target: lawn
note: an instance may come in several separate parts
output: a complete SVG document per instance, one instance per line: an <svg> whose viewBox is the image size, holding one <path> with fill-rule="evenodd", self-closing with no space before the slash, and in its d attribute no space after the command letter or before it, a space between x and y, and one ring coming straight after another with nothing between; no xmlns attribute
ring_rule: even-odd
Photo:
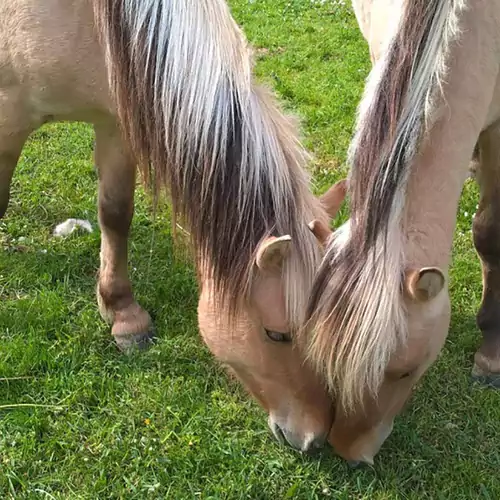
<svg viewBox="0 0 500 500"><path fill-rule="evenodd" d="M131 239L130 271L138 299L154 316L160 341L149 351L128 356L119 353L97 311L94 292L99 250L99 233L73 235L66 239L51 239L52 227L69 217L88 218L96 228L96 176L92 162L93 132L83 124L47 125L32 136L16 172L10 207L0 226L0 498L59 499L286 499L307 499L500 498L500 393L471 384L469 374L480 336L474 319L481 295L480 266L472 246L471 225L479 196L473 180L466 183L458 217L452 274L453 320L450 334L441 357L422 381L410 407L397 421L394 432L377 457L375 467L353 471L329 450L312 459L276 444L269 434L264 413L219 367L198 337L196 318L197 292L193 268L181 252L174 253L168 214L163 211L153 218L149 198L139 189ZM256 48L257 74L277 91L287 105L302 117L306 144L315 153L313 171L318 193L346 173L344 164L357 106L369 68L369 55L347 2L299 0L232 0L233 13Z"/></svg>

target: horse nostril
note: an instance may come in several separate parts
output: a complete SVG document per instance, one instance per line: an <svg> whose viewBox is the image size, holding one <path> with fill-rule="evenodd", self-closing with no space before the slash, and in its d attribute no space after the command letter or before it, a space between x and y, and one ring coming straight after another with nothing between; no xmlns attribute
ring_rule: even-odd
<svg viewBox="0 0 500 500"><path fill-rule="evenodd" d="M303 448L302 446L302 451L306 453L313 453L324 448L324 447L326 443L326 437L324 436L319 436L305 442Z"/></svg>
<svg viewBox="0 0 500 500"><path fill-rule="evenodd" d="M287 444L293 448L304 453L310 453L323 448L327 440L327 434L321 434L296 432L288 427L278 423L276 419L270 414L268 421L268 425L277 441L283 444Z"/></svg>
<svg viewBox="0 0 500 500"><path fill-rule="evenodd" d="M324 448L327 440L326 441L326 436L320 436L322 437L318 437L313 441L313 445L316 449L320 449Z"/></svg>
<svg viewBox="0 0 500 500"><path fill-rule="evenodd" d="M270 420L269 422L269 426L276 440L281 444L285 444L287 441L284 433L280 426L276 423Z"/></svg>

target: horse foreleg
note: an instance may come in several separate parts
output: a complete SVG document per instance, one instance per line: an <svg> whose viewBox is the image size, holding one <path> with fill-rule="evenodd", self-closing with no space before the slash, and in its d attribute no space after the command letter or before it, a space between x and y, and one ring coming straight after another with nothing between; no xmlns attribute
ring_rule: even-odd
<svg viewBox="0 0 500 500"><path fill-rule="evenodd" d="M4 104L9 104L9 106L0 106L0 218L3 217L8 207L10 194L10 188L13 174L23 147L32 129L26 123L20 124L20 120L19 109L16 110L15 105L10 106L11 101L6 98ZM0 90L0 104L3 96L0 88Z"/></svg>
<svg viewBox="0 0 500 500"><path fill-rule="evenodd" d="M124 349L137 345L141 347L145 346L152 337L153 330L150 316L134 299L128 273L128 237L134 209L134 198L136 167L135 163L123 144L120 133L115 124L96 125L95 160L99 175L99 194L98 199L99 221L101 229L101 260L97 294L101 316L112 325L112 333L119 348Z"/></svg>
<svg viewBox="0 0 500 500"><path fill-rule="evenodd" d="M0 141L0 219L4 216L8 206L10 194L10 187L13 173L18 160L20 151L19 152L9 151L2 151L2 145Z"/></svg>
<svg viewBox="0 0 500 500"><path fill-rule="evenodd" d="M500 388L500 128L493 128L482 133L479 140L478 148L475 152L476 178L479 183L481 192L480 204L473 223L473 230L474 244L482 262L483 285L483 292L481 305L477 315L477 323L483 335L482 343L475 356L473 376L481 382Z"/></svg>

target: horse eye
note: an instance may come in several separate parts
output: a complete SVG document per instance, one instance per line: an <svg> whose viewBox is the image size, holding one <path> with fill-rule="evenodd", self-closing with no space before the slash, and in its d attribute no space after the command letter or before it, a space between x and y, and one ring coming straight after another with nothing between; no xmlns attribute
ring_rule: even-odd
<svg viewBox="0 0 500 500"><path fill-rule="evenodd" d="M289 333L285 333L268 330L266 329L265 331L267 336L273 341L276 342L283 342L281 343L291 342L291 337Z"/></svg>
<svg viewBox="0 0 500 500"><path fill-rule="evenodd" d="M400 376L400 379L404 379L410 376L412 372L408 372L404 373L404 374Z"/></svg>

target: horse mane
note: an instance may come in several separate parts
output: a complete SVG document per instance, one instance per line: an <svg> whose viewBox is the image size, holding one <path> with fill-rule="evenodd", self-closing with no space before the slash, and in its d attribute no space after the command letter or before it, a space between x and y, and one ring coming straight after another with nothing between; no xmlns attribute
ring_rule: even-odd
<svg viewBox="0 0 500 500"><path fill-rule="evenodd" d="M442 80L446 75L450 44L457 35L459 13L465 6L464 0L406 0L402 6L400 18L383 56L372 69L359 107L355 134L349 151L351 216L350 221L333 235L314 282L306 315L307 327L303 332L309 358L322 374L347 411L363 407L366 395L376 397L391 355L397 347L406 341L406 320L402 293L403 254L402 221L406 198L406 192L414 160L426 132L435 120Z"/></svg>
<svg viewBox="0 0 500 500"><path fill-rule="evenodd" d="M199 260L210 264L216 296L234 313L250 293L256 250L263 239L271 234L292 236L293 248L284 268L285 281L295 280L292 287L287 286L287 304L290 318L297 323L303 319L307 298L320 257L316 243L306 224L318 213L319 205L309 190L309 179L304 168L309 158L299 139L295 122L283 113L273 95L253 82L251 54L243 34L234 21L224 0L93 0L98 31L105 51L111 87L124 133L140 163L142 173L155 193L166 186L171 197L174 213L185 219Z"/></svg>

